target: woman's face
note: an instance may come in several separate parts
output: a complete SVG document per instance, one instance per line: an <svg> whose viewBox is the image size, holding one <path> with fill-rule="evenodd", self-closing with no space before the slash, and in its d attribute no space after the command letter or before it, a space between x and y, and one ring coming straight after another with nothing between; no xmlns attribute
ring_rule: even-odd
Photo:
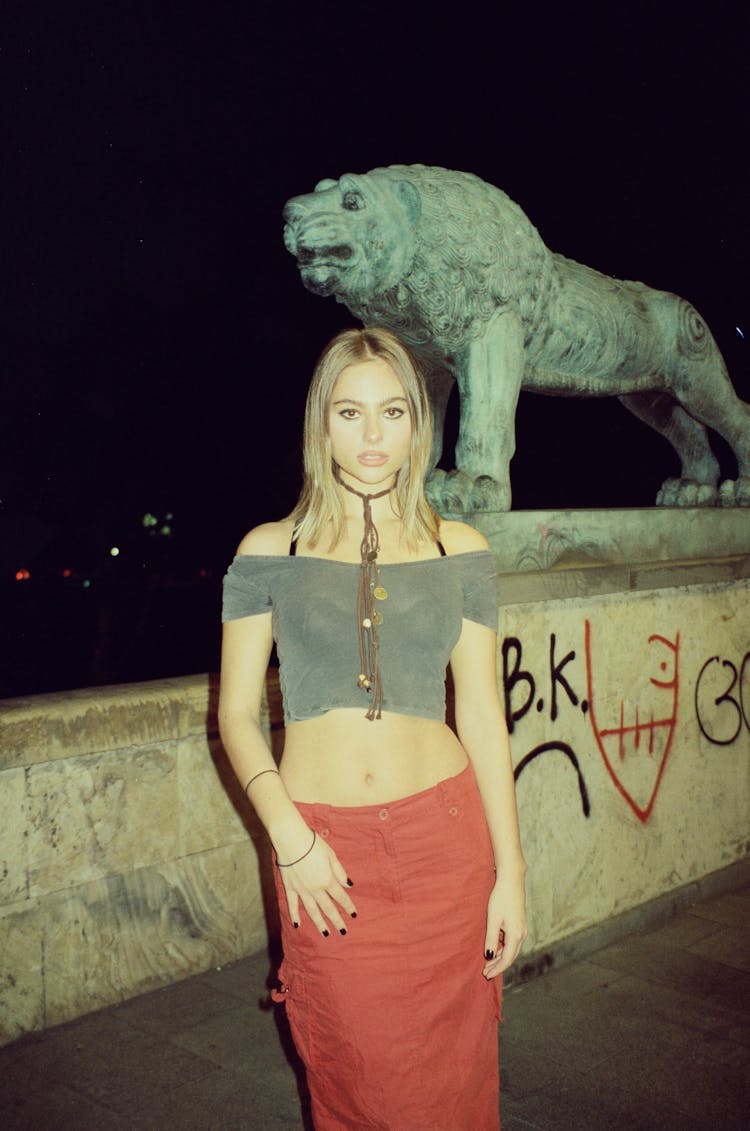
<svg viewBox="0 0 750 1131"><path fill-rule="evenodd" d="M399 379L388 363L377 357L344 368L335 383L328 411L328 427L332 448L332 456L347 481L354 480L353 486L370 493L391 481L409 457L412 431L412 424L407 401Z"/></svg>

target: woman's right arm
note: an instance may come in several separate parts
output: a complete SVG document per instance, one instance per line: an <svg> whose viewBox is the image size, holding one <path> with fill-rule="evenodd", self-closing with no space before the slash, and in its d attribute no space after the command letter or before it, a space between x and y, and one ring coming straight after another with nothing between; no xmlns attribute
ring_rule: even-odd
<svg viewBox="0 0 750 1131"><path fill-rule="evenodd" d="M351 915L356 911L348 891L346 872L334 853L321 838L316 838L289 796L279 774L262 772L277 769L261 728L261 702L272 644L271 612L225 622L223 633L219 714L219 724L222 741L233 768L270 837L279 861L284 864L299 860L298 864L281 869L292 922L299 923L300 901L322 934L329 928L324 915L339 932L345 929L339 908Z"/></svg>

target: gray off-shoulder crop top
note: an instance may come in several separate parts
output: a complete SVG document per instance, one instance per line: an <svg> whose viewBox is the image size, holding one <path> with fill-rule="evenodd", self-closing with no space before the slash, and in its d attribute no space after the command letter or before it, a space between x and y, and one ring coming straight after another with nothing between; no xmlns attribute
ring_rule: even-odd
<svg viewBox="0 0 750 1131"><path fill-rule="evenodd" d="M224 578L222 619L226 621L271 612L274 638L277 644L285 723L304 720L337 708L368 707L367 693L356 685L360 667L357 618L357 595L360 565L306 556L237 555ZM383 621L379 629L379 653L384 711L445 720L445 672L464 617L497 631L498 611L497 581L492 553L483 550L402 563L379 565L379 581L388 593L381 605Z"/></svg>

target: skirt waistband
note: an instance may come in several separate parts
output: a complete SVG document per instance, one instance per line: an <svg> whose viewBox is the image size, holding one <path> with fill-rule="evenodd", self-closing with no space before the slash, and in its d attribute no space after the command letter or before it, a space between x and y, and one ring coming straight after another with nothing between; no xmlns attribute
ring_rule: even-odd
<svg viewBox="0 0 750 1131"><path fill-rule="evenodd" d="M430 787L411 795L388 802L363 806L341 806L324 803L295 802L296 807L308 822L314 819L325 821L335 817L336 821L366 824L369 819L383 821L384 815L395 818L404 817L411 819L418 815L458 804L467 797L478 792L472 765L469 761L466 767L458 774L442 780Z"/></svg>

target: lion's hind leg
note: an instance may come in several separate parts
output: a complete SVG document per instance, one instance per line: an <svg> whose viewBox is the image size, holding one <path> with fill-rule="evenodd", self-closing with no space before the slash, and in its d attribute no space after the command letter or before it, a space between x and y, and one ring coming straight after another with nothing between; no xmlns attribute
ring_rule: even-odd
<svg viewBox="0 0 750 1131"><path fill-rule="evenodd" d="M669 354L666 380L671 393L694 420L720 434L732 450L738 466L738 479L724 481L719 488L719 502L726 506L750 506L750 406L739 398L733 386L717 344L699 313L684 300L667 295L667 301L677 305L669 314L668 323L675 330L675 339Z"/></svg>
<svg viewBox="0 0 750 1131"><path fill-rule="evenodd" d="M705 427L688 414L670 395L662 392L626 394L617 399L632 413L667 439L677 453L681 464L681 476L665 480L656 496L656 504L664 506L713 506L719 503L718 485L720 474L719 464L711 448Z"/></svg>

